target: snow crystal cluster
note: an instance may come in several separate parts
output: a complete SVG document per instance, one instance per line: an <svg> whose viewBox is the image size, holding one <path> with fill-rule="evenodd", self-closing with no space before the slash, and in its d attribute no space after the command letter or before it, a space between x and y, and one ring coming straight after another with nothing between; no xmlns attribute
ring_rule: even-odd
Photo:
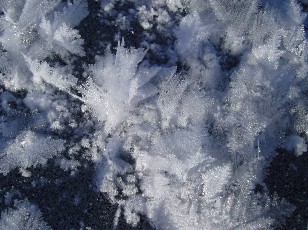
<svg viewBox="0 0 308 230"><path fill-rule="evenodd" d="M97 18L108 28L116 28L127 33L114 32L114 40L100 42L108 45L91 63L87 57L93 55L86 40L97 35L91 33L81 38L81 21L87 17L91 0L62 1L58 0L2 0L0 4L0 149L0 173L3 178L16 172L30 179L33 171L49 165L71 172L72 177L87 162L95 167L94 181L98 193L102 193L118 208L114 216L113 224L116 229L121 215L129 225L138 226L141 216L147 219L155 229L270 229L284 225L285 218L291 215L295 206L269 192L265 183L266 171L276 154L276 148L282 148L300 158L306 154L308 139L308 66L307 37L305 29L306 15L300 3L295 0L164 0L134 1L102 0ZM37 206L26 199L6 203L6 209L1 213L0 229L49 229L49 223L45 223ZM113 31L107 29L104 33L110 35ZM130 42L132 38L140 43Z"/></svg>

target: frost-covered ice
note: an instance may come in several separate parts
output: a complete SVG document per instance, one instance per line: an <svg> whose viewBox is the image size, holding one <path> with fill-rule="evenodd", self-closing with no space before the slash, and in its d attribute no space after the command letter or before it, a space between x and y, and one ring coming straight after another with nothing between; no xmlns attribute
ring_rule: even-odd
<svg viewBox="0 0 308 230"><path fill-rule="evenodd" d="M104 0L100 1L84 0L65 1L57 0L2 0L0 6L0 179L22 176L25 188L4 185L3 191L19 198L2 204L0 225L4 229L46 229L55 225L43 221L47 207L39 208L32 197L25 197L27 183L39 190L39 184L60 185L62 179L51 179L45 174L39 175L46 169L55 168L58 173L74 178L93 167L95 172L87 182L98 197L103 194L117 209L111 222L116 229L123 219L130 225L137 227L146 219L156 229L270 229L283 227L286 220L296 208L297 203L284 199L268 189L265 180L268 168L280 149L292 154L299 161L306 157L308 140L307 15L307 3L294 0L233 0L167 0L131 1ZM88 202L77 193L70 201L77 207ZM93 227L81 217L75 227L88 228ZM61 199L67 199L67 193L63 192ZM8 199L6 194L0 199Z"/></svg>

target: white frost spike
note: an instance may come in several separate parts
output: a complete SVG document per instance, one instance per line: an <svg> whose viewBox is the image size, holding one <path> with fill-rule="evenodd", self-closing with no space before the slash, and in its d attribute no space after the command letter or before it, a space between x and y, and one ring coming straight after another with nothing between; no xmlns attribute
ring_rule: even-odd
<svg viewBox="0 0 308 230"><path fill-rule="evenodd" d="M0 2L1 11L4 11L4 16L0 18L0 25L2 33L0 36L0 41L2 45L11 55L15 55L17 59L22 54L27 55L34 59L43 59L52 53L58 53L63 57L67 56L68 52L79 55L84 55L82 47L83 42L77 30L71 29L78 25L81 20L88 14L87 7L87 1L83 0L75 0L73 4L68 4L68 7L59 12L54 13L54 17L51 16L51 12L55 10L57 7L61 7L61 0L28 0L22 1L4 0Z"/></svg>
<svg viewBox="0 0 308 230"><path fill-rule="evenodd" d="M81 89L82 95L83 95L82 99L85 103L97 117L100 121L105 121L105 131L110 132L127 119L129 116L135 109L139 102L148 98L157 93L156 87L149 82L157 73L159 69L157 68L148 68L144 66L138 66L147 52L142 49L127 49L122 45L117 46L117 51L115 56L109 50L104 58L101 59L94 65L90 67L93 76L87 81L87 86Z"/></svg>
<svg viewBox="0 0 308 230"><path fill-rule="evenodd" d="M5 49L13 54L19 56L21 51L25 52L25 49L34 39L35 34L33 30L40 21L43 16L47 14L52 10L59 4L60 0L49 1L45 0L30 0L16 2L12 2L8 0L6 0L2 3L3 7L4 17L0 17L0 27L3 32L0 36L0 41Z"/></svg>
<svg viewBox="0 0 308 230"><path fill-rule="evenodd" d="M32 79L35 85L36 90L37 89L41 87L43 89L45 88L42 83L45 82L54 86L61 90L65 91L69 91L70 87L77 84L77 80L74 76L67 74L63 73L60 68L53 68L48 65L48 63L44 62L40 63L40 62L36 60L32 60L29 58L25 57L26 60L28 64L29 68L33 75Z"/></svg>
<svg viewBox="0 0 308 230"><path fill-rule="evenodd" d="M57 29L54 34L54 39L56 43L66 49L71 53L76 54L82 56L84 56L85 53L84 52L82 46L84 42L80 35L79 36L78 30L76 30L72 29L65 24L61 24L63 25Z"/></svg>
<svg viewBox="0 0 308 230"><path fill-rule="evenodd" d="M63 56L67 55L67 52L81 56L84 56L85 52L84 54L83 47L84 41L81 37L78 32L78 30L73 29L66 24L67 23L63 23L60 25L56 25L56 23L48 21L46 18L42 18L42 22L40 25L40 33L42 37L46 40L46 49L54 49L55 51Z"/></svg>
<svg viewBox="0 0 308 230"><path fill-rule="evenodd" d="M297 25L301 26L305 20L307 16L308 15L302 12L303 11L301 7L296 0L289 0L291 1L287 1L286 7L287 9L287 13L291 20L293 20ZM303 2L307 4L308 4L308 1L306 0L302 1Z"/></svg>
<svg viewBox="0 0 308 230"><path fill-rule="evenodd" d="M120 205L119 205L116 211L113 222L113 229L116 229L118 225L119 219L121 214L121 210L122 206Z"/></svg>
<svg viewBox="0 0 308 230"><path fill-rule="evenodd" d="M34 24L42 17L48 13L56 7L61 1L62 0L50 0L52 1L44 0L26 0L18 20L17 25L20 29L30 26ZM7 3L8 10L10 10L12 6L13 8L15 4L11 4L10 1L6 1Z"/></svg>
<svg viewBox="0 0 308 230"><path fill-rule="evenodd" d="M260 148L260 141L258 138L257 143L257 158L259 161L261 149Z"/></svg>

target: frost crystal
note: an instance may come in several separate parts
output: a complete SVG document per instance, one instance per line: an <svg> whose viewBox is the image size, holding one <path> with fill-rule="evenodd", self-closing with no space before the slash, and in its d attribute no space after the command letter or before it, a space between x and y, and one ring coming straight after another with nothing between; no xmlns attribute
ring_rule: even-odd
<svg viewBox="0 0 308 230"><path fill-rule="evenodd" d="M6 210L1 213L0 227L1 229L22 230L34 229L47 230L51 229L42 219L41 214L39 210L36 205L31 204L30 202L26 200L21 200L23 201L17 201L15 204L14 209L10 208Z"/></svg>
<svg viewBox="0 0 308 230"><path fill-rule="evenodd" d="M41 165L46 164L47 160L55 156L64 150L64 145L65 141L61 140L54 140L49 137L38 136L34 133L30 131L24 131L11 143L8 146L1 154L0 172L5 175L11 170L15 168L27 169L33 166Z"/></svg>
<svg viewBox="0 0 308 230"><path fill-rule="evenodd" d="M149 68L141 66L138 69L138 65L142 60L145 54L145 51L141 49L125 49L122 45L118 45L116 55L111 54L111 52L108 52L105 57L101 59L94 65L90 67L92 76L88 81L86 87L82 89L83 98L82 99L89 107L97 117L100 120L105 122L105 131L110 132L127 119L137 106L139 102L143 101L157 93L156 87L149 82L156 74L159 69L157 68Z"/></svg>
<svg viewBox="0 0 308 230"><path fill-rule="evenodd" d="M303 210L305 199L293 199L267 184L267 167L274 167L275 160L281 158L294 160L293 164L283 162L297 178L304 173L295 164L306 159L308 136L308 85L307 18L305 1L283 0L160 0L135 1L115 0L89 1L89 8L86 0L1 0L0 5L0 173L6 205L11 205L14 196L26 197L30 183L36 190L46 186L61 186L62 179L77 180L84 178L83 183L92 183L91 172L95 168L95 183L99 191L114 204L118 206L113 219L114 228L123 223L118 219L124 217L127 223L137 227L144 217L157 229L273 229L281 227L295 208ZM15 207L1 212L0 229L50 229L43 221L37 207L24 200L15 203ZM93 200L83 193L94 186L84 186L72 198L72 204L84 213L89 213L86 207L98 207L101 199ZM17 183L21 190L14 194L11 182L6 185L7 177L19 177L18 171L25 178ZM76 220L75 228L88 228L89 215L80 215L85 219ZM63 202L72 191L71 186L52 206ZM52 166L59 170L49 176ZM32 176L35 166L38 174ZM38 167L48 163L48 167ZM44 207L44 211L53 207Z"/></svg>

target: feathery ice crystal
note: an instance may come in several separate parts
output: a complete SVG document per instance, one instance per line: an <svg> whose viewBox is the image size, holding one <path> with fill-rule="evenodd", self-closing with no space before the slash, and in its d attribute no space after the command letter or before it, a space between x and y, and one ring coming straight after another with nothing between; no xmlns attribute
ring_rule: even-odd
<svg viewBox="0 0 308 230"><path fill-rule="evenodd" d="M238 0L159 0L147 1L101 0L99 4L84 0L2 0L0 4L0 166L1 178L19 174L34 185L34 170L39 171L46 167L60 167L63 171L71 171L70 177L94 164L96 187L119 209L115 212L113 225L116 229L122 212L127 223L137 226L144 215L156 229L271 229L284 224L285 218L291 215L295 207L268 190L264 180L267 170L279 147L299 158L306 156L308 137L307 63L308 59L306 26L307 20L302 6L295 0ZM0 224L1 228L20 229L49 229L52 224L43 222L44 212L21 195L19 201L6 202L2 209ZM96 31L93 35L83 33L94 26ZM72 202L78 206L77 198ZM92 47L100 43L102 47ZM81 220L81 228L86 227ZM107 49L102 48L107 43Z"/></svg>

